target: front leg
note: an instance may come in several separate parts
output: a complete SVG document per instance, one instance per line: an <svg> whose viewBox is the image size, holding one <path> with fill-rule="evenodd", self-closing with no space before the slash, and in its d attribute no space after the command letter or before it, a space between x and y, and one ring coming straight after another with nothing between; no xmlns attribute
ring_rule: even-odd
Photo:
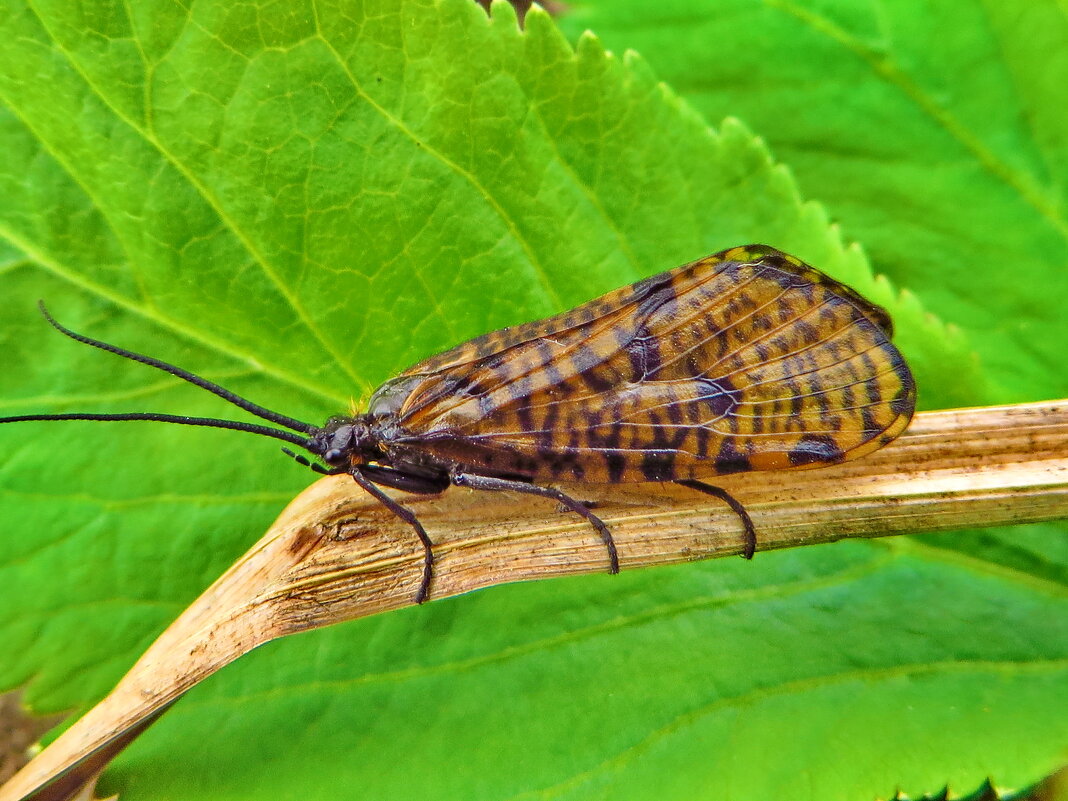
<svg viewBox="0 0 1068 801"><path fill-rule="evenodd" d="M372 465L367 464L359 466L360 472L368 479L378 485L390 487L414 494L438 494L446 490L450 485L450 478L444 471L437 473L424 472L418 473L410 469L399 469L383 465Z"/></svg>
<svg viewBox="0 0 1068 801"><path fill-rule="evenodd" d="M434 559L433 544L422 525L414 513L404 506L398 503L373 483L371 479L364 475L364 468L355 466L349 469L349 473L357 484L366 491L403 521L413 528L420 540L424 548L424 567L420 586L415 597L415 602L420 605L427 600L432 576Z"/></svg>

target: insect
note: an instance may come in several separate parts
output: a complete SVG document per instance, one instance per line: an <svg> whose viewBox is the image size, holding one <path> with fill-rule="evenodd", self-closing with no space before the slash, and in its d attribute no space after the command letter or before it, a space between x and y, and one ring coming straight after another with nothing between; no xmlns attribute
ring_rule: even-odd
<svg viewBox="0 0 1068 801"><path fill-rule="evenodd" d="M747 511L733 496L701 479L746 471L809 468L860 457L887 444L905 429L915 409L915 382L902 356L890 341L893 326L886 312L798 259L765 245L732 248L624 287L557 316L485 334L417 364L375 390L365 414L332 417L319 427L271 411L178 367L78 334L62 326L40 305L47 322L72 339L164 371L196 385L281 428L227 420L151 413L37 414L0 418L0 423L46 420L154 421L237 430L272 437L304 449L326 466L283 447L285 453L321 474L345 474L413 529L425 552L417 603L426 600L433 575L433 543L417 517L380 487L420 494L438 494L453 485L484 491L509 491L551 498L589 522L604 541L610 573L619 572L619 558L610 530L589 506L551 484L555 482L674 482L723 500L739 515L747 532L746 558L753 556L757 534Z"/></svg>

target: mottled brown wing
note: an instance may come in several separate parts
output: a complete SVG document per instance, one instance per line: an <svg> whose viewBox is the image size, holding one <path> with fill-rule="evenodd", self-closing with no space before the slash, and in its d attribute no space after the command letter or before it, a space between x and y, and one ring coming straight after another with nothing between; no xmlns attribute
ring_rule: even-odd
<svg viewBox="0 0 1068 801"><path fill-rule="evenodd" d="M371 413L396 415L398 456L417 452L482 473L592 482L660 481L757 470L812 466L858 457L879 448L903 431L914 411L915 387L908 366L890 341L891 323L885 311L795 258L764 245L727 250L623 288L556 317L488 334L420 363L381 388L372 400Z"/></svg>

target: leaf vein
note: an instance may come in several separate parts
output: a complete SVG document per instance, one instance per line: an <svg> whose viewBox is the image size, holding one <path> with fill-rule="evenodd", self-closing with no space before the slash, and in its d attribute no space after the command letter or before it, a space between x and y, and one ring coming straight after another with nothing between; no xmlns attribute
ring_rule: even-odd
<svg viewBox="0 0 1068 801"><path fill-rule="evenodd" d="M359 383L359 378L351 363L342 357L308 314L300 300L285 283L250 237L230 215L215 195L184 163L173 154L149 131L121 111L95 83L49 29L42 14L38 10L32 0L27 0L28 7L32 10L43 30L48 33L56 50L64 56L72 68L103 105L155 150L178 174L182 176L213 211L260 268L263 273L271 282L280 296L290 307L299 321L318 341L335 362L355 383ZM131 266L136 263L131 259Z"/></svg>

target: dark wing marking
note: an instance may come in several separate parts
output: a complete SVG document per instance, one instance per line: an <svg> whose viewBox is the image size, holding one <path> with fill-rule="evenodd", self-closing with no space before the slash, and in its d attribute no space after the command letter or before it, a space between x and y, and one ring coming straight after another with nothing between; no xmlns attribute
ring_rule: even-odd
<svg viewBox="0 0 1068 801"><path fill-rule="evenodd" d="M800 261L764 245L729 250L626 287L556 317L488 334L417 365L378 392L371 410L394 412L404 432L401 445L489 472L530 477L609 482L695 478L740 471L808 466L854 458L876 449L904 430L915 404L915 384L902 357L889 340L891 325L886 312Z"/></svg>

